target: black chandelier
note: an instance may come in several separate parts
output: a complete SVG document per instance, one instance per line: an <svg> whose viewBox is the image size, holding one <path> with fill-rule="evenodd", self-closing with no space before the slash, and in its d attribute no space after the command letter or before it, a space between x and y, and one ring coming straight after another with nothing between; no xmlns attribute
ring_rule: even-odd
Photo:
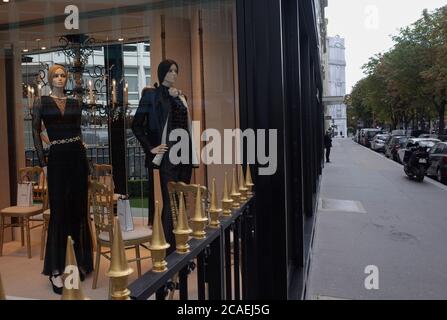
<svg viewBox="0 0 447 320"><path fill-rule="evenodd" d="M94 64L92 68L86 68L89 62L89 58L94 55L94 48L100 46L95 39L85 34L76 34L74 35L66 35L59 38L59 45L56 50L62 52L69 62L65 67L73 76L68 80L71 85L67 86L72 89L66 90L66 94L76 97L82 104L83 113L87 118L88 123L92 121L101 123L108 122L108 120L117 121L121 116L126 117L130 116L131 110L129 109L128 96L128 84L122 78L119 82L111 77L111 71L115 65L108 67ZM47 75L50 65L48 62L39 62L39 69L36 75L35 85L23 89L28 91L27 95L30 110L35 97L40 97L42 93L42 89L50 86L47 80ZM123 101L118 104L117 97L117 87L122 83L123 93ZM88 83L84 83L83 74L88 75L89 79ZM102 100L97 98L102 96Z"/></svg>
<svg viewBox="0 0 447 320"><path fill-rule="evenodd" d="M125 116L130 113L128 101L128 86L125 82L123 95L124 99L122 104L117 104L117 85L116 80L111 78L111 72L113 65L108 68L98 65L93 65L93 72L86 70L90 79L87 86L83 81L82 76L86 71L85 67L88 63L89 56L92 56L95 45L97 45L95 39L83 34L77 35L69 35L61 37L59 41L61 44L61 50L68 59L72 59L73 63L69 70L74 76L75 85L72 94L76 96L82 102L83 108L89 114L93 116L97 113L102 117L106 117L115 122L121 115ZM106 104L98 104L96 96L105 96ZM110 100L107 96L107 79L113 79L109 84Z"/></svg>

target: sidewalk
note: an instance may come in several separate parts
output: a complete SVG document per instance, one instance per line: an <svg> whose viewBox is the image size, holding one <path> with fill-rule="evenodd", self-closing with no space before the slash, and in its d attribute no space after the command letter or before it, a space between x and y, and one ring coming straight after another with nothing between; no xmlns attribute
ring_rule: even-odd
<svg viewBox="0 0 447 320"><path fill-rule="evenodd" d="M447 187L429 179L419 183L409 180L405 175L401 166L347 139L335 139L332 151L332 163L327 164L323 172L320 200L307 294L308 299L447 299ZM365 268L370 265L377 266L379 271L379 290L366 290L365 279L369 276L365 272Z"/></svg>

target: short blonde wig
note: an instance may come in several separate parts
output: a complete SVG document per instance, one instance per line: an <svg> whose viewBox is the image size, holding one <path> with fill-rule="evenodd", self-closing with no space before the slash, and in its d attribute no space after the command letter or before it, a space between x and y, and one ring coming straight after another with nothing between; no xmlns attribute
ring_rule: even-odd
<svg viewBox="0 0 447 320"><path fill-rule="evenodd" d="M63 65L59 64L54 64L49 68L48 75L48 82L51 88L53 88L53 78L55 77L56 73L56 71L60 69L64 71L64 72L68 79L68 73L66 69Z"/></svg>

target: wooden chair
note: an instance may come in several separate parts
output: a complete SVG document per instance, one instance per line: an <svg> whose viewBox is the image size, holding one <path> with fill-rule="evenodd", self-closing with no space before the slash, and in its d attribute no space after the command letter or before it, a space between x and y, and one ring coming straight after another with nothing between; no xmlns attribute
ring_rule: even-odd
<svg viewBox="0 0 447 320"><path fill-rule="evenodd" d="M194 184L186 184L182 182L168 182L168 189L170 201L171 211L174 227L174 229L177 223L177 219L179 208L178 209L179 203L178 197L181 191L184 194L186 210L188 218L191 218L193 214L195 209L195 205L197 190L198 185ZM201 190L202 204L203 202L205 212L208 214L209 204L209 192L205 186L200 186Z"/></svg>
<svg viewBox="0 0 447 320"><path fill-rule="evenodd" d="M173 222L174 229L176 227L178 219L179 205L179 198L180 192L183 192L185 202L186 211L188 219L190 219L194 213L195 209L196 201L197 189L198 185L194 184L186 184L182 182L168 182L168 190L170 202L171 211ZM210 202L209 193L205 186L200 186L202 202L204 210L208 215ZM175 284L174 288L178 286L179 276L178 274L175 274L171 281ZM175 289L170 291L168 298L170 300L172 300L174 295Z"/></svg>
<svg viewBox="0 0 447 320"><path fill-rule="evenodd" d="M96 238L96 252L95 271L92 288L96 290L99 271L101 256L103 256L110 261L111 259L110 255L113 238L113 220L114 216L113 209L113 191L107 186L93 179L91 188L92 192L91 197L94 219ZM138 276L141 277L141 260L150 258L150 256L140 257L140 246L151 241L152 230L145 226L136 226L133 231L123 232L123 241L126 249L135 249L136 259L128 259L128 262L136 262L137 266ZM110 248L106 251L102 252L102 247Z"/></svg>
<svg viewBox="0 0 447 320"><path fill-rule="evenodd" d="M25 207L13 206L0 210L0 256L2 256L3 251L4 229L8 227L21 227L21 238L22 246L25 246L25 234L26 236L26 242L28 258L31 258L31 237L30 233L32 229L42 226L44 223L30 227L30 222L35 221L43 221L40 219L34 219L43 213L48 208L48 194L46 186L46 178L42 167L27 167L19 170L19 183L32 182L33 184L33 200L41 202L29 207ZM5 217L16 218L18 222L12 222L8 224L5 223Z"/></svg>
<svg viewBox="0 0 447 320"><path fill-rule="evenodd" d="M96 250L96 242L97 244L95 232L93 230L94 221L93 214L93 202L91 198L93 194L93 189L92 191L94 178L90 175L88 177L88 212L89 228L91 236L92 242L92 249L94 253Z"/></svg>
<svg viewBox="0 0 447 320"><path fill-rule="evenodd" d="M44 256L46 242L50 216L49 201L48 203L47 208L43 213L33 217L31 221L38 221L42 223L41 240L41 246L40 259L43 260ZM39 177L39 184L33 186L33 197L35 201L37 195L43 190L48 194L47 190L48 188L48 181L46 177L45 173ZM49 199L47 197L47 202Z"/></svg>
<svg viewBox="0 0 447 320"><path fill-rule="evenodd" d="M99 182L109 187L113 194L113 199L114 209L116 213L116 210L117 202L120 195L114 193L114 189L115 189L114 185L113 174L113 169L112 165L104 164L94 164L93 167L93 178L97 180Z"/></svg>
<svg viewBox="0 0 447 320"><path fill-rule="evenodd" d="M49 225L50 215L51 214L50 209L46 209L42 214L43 223L41 237L41 251L40 260L43 260L44 258L45 249L47 236L48 229Z"/></svg>

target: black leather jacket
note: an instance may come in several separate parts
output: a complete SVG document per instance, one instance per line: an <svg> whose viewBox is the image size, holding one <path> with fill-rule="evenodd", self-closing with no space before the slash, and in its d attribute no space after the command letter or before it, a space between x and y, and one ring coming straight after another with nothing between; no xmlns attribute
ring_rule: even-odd
<svg viewBox="0 0 447 320"><path fill-rule="evenodd" d="M166 123L169 119L171 110L173 104L178 106L185 107L180 98L173 98L169 95L168 88L161 85L156 88L147 88L143 90L142 97L139 102L139 106L134 117L132 125L132 131L140 143L144 150L146 155L145 164L148 168L152 167L152 161L155 156L151 152L152 149L160 145L162 141L163 130ZM171 130L171 125L172 121L168 121L168 137Z"/></svg>

